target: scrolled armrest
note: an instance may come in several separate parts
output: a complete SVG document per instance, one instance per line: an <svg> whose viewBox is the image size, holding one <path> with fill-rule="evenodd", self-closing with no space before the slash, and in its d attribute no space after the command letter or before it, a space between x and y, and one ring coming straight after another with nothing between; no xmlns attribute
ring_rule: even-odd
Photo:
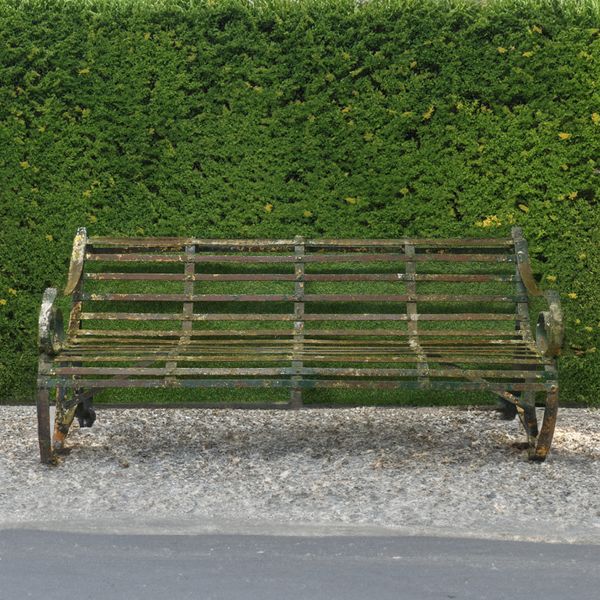
<svg viewBox="0 0 600 600"><path fill-rule="evenodd" d="M560 354L564 339L564 328L563 317L559 294L553 290L543 292L549 306L549 310L540 312L537 320L536 329L536 344L538 348L545 356L552 357L556 357Z"/></svg>
<svg viewBox="0 0 600 600"><path fill-rule="evenodd" d="M64 329L62 312L54 304L58 292L55 288L47 288L44 293L39 318L38 348L41 354L54 355L60 350L64 337Z"/></svg>

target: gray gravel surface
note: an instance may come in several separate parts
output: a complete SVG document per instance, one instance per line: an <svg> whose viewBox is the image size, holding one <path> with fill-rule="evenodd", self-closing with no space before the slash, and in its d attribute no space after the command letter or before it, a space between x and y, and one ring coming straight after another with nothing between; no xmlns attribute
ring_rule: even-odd
<svg viewBox="0 0 600 600"><path fill-rule="evenodd" d="M552 453L544 464L529 463L524 452L510 445L524 439L518 421L503 422L491 411L450 408L373 408L301 410L297 411L166 409L99 409L96 425L90 429L73 428L69 438L72 453L55 468L39 464L34 407L0 407L0 528L25 527L152 532L341 533L395 533L600 543L600 411L588 409L561 409Z"/></svg>

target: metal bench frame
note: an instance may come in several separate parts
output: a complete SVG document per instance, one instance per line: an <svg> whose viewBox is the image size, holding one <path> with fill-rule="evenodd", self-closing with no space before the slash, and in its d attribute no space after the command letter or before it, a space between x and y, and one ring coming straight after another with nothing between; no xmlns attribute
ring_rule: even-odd
<svg viewBox="0 0 600 600"><path fill-rule="evenodd" d="M94 392L104 388L132 387L157 388L198 387L278 387L290 389L289 408L302 407L302 389L321 387L356 387L366 389L487 390L496 394L517 411L527 435L530 460L543 461L549 452L555 427L558 404L558 377L556 361L563 342L563 322L558 292L540 290L534 278L522 229L514 227L511 238L474 239L328 240L219 240L172 238L122 238L90 237L82 227L75 238L65 295L71 295L72 303L66 333L61 312L56 306L57 290L49 287L44 293L39 320L39 358L37 408L40 455L42 463L55 463L57 454L66 453L65 438L76 415L82 425L92 425L95 415L90 403ZM84 290L85 279L132 279L181 281L182 294L87 294ZM419 281L483 282L514 281L515 297L417 294ZM292 294L195 294L195 283L219 279L231 281L288 281L295 288ZM306 294L304 282L369 281L395 281L404 288L402 294ZM419 274L418 265L430 261L515 263L514 274L503 276L488 274L463 275ZM89 345L89 335L81 323L96 318L119 320L173 320L175 332L122 332L91 332L96 345ZM515 320L514 335L501 335L493 330L439 332L440 341L418 325L425 321L489 320ZM184 272L167 274L89 273L83 268L87 261L181 263ZM294 309L288 314L208 314L194 312L204 302L247 302L289 302ZM181 313L84 313L84 302L182 302ZM308 264L368 261L397 261L404 266L401 273L346 274L311 273ZM428 314L418 313L418 302L435 303L443 308L462 301L492 302L501 300L515 302L515 314L439 312ZM402 303L406 311L371 314L342 311L325 314L305 312L306 302L338 302L340 307L354 301ZM237 264L290 263L290 274L225 274L199 273L195 265L212 262ZM287 328L279 333L269 330L260 337L256 330L205 332L194 328L195 321L254 321L262 319L277 321ZM242 361L254 346L259 346L254 362L288 361L286 367L183 367L177 364L185 360ZM529 316L529 296L545 296L549 309L539 314L534 337ZM314 331L311 338L305 325L341 319L357 326L353 331L343 329ZM140 345L139 355L126 355L136 364L125 367L104 366L101 361L124 360L118 351ZM544 420L538 432L535 404L535 392L545 392ZM49 400L51 390L55 390L55 429L50 433ZM383 326L359 332L360 321L383 321ZM410 368L377 368L377 362L409 363ZM385 328L386 323L406 321L405 332ZM468 369L457 366L468 361ZM251 248L263 255L249 254Z"/></svg>

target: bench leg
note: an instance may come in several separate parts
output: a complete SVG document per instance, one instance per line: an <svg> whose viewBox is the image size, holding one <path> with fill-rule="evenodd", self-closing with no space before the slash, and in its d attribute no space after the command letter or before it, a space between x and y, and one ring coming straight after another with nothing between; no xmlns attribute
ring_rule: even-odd
<svg viewBox="0 0 600 600"><path fill-rule="evenodd" d="M529 457L531 461L543 462L549 452L553 437L555 428L558 410L558 386L547 394L546 403L541 431L537 439L537 443L535 449L531 452Z"/></svg>
<svg viewBox="0 0 600 600"><path fill-rule="evenodd" d="M36 400L37 408L38 438L40 455L40 459L43 464L54 464L54 458L51 450L50 427L49 400L49 389L45 387L38 387Z"/></svg>
<svg viewBox="0 0 600 600"><path fill-rule="evenodd" d="M69 451L65 446L65 441L70 427L74 419L75 413L77 409L77 404L70 406L65 406L66 390L62 387L58 387L56 394L56 409L53 436L52 437L52 450L58 454L65 454Z"/></svg>
<svg viewBox="0 0 600 600"><path fill-rule="evenodd" d="M519 405L523 410L523 424L528 437L537 438L539 432L535 406L535 392L523 392L519 398Z"/></svg>

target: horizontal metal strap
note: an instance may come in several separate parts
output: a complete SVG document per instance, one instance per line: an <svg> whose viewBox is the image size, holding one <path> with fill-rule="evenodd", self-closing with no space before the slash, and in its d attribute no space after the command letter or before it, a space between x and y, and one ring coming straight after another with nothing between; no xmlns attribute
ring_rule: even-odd
<svg viewBox="0 0 600 600"><path fill-rule="evenodd" d="M391 338L408 336L409 332L405 329L383 329L379 328L367 329L312 329L304 328L305 338L327 336L344 337L380 337ZM193 329L190 333L191 338L214 337L263 337L294 336L290 329L270 329L255 329L237 330L223 329ZM419 337L450 337L454 336L467 337L492 337L522 340L520 333L512 328L505 331L492 329L484 330L441 329L419 330ZM76 332L76 336L81 338L94 337L128 336L133 337L181 337L181 330L100 329L81 329Z"/></svg>
<svg viewBox="0 0 600 600"><path fill-rule="evenodd" d="M92 388L281 388L300 387L304 389L335 388L379 389L408 389L480 391L487 390L492 392L515 391L550 391L556 384L555 380L543 383L525 382L503 382L487 383L483 382L445 381L430 380L426 381L404 380L377 380L367 381L352 379L303 379L296 381L290 379L265 379L261 378L251 379L176 379L172 378L152 379L105 379L75 378L67 376L64 377L38 377L38 384L43 387L52 387L56 386Z"/></svg>
<svg viewBox="0 0 600 600"><path fill-rule="evenodd" d="M136 355L126 354L118 354L78 353L61 355L53 360L53 364L62 364L76 362L87 362L100 363L104 362L117 363L166 362L170 361L179 362L280 362L293 360L297 356L307 362L320 362L371 363L413 363L420 362L423 357L406 352L401 354L377 355L368 354L360 357L344 354L309 354L297 351L285 353L242 354L238 355L232 354L207 353L189 354L141 353ZM522 366L535 366L541 368L550 362L546 359L527 356L516 357L508 356L458 356L450 354L443 356L424 356L432 364L438 363L467 364L471 365L484 364L506 365L512 368Z"/></svg>
<svg viewBox="0 0 600 600"><path fill-rule="evenodd" d="M184 376L195 375L199 376L222 375L333 375L344 377L415 377L423 375L421 369L329 368L294 367L266 368L243 368L167 367L110 367L66 367L50 368L47 372L51 375L123 375L140 376L151 375L155 376L178 375ZM535 371L527 370L523 371L511 370L470 369L426 368L427 377L469 378L475 376L496 379L513 379L546 380L550 375L544 371Z"/></svg>
<svg viewBox="0 0 600 600"><path fill-rule="evenodd" d="M298 240L290 239L213 239L182 237L115 237L93 236L89 238L88 243L97 247L121 247L125 248L134 247L182 247L188 245L195 245L199 247L216 248L239 247L267 247L294 246ZM303 241L305 246L325 248L330 247L403 247L407 243L417 246L440 247L480 247L484 248L509 247L513 245L513 238L450 238L446 239L428 238L370 239L344 238L342 239L308 239Z"/></svg>
<svg viewBox="0 0 600 600"><path fill-rule="evenodd" d="M417 254L413 257L408 257L402 253L388 253L372 254L358 253L332 254L307 254L301 257L290 255L275 254L269 255L223 254L214 255L202 254L197 254L190 256L183 253L163 254L129 253L102 253L86 252L86 260L92 261L115 262L172 263L198 262L203 263L236 263L240 264L255 263L294 263L300 260L305 263L339 263L392 261L405 262L409 261L424 262L438 261L447 262L479 262L510 263L516 261L515 256L511 254L455 254L442 252L422 254Z"/></svg>
<svg viewBox="0 0 600 600"><path fill-rule="evenodd" d="M230 313L212 313L185 315L178 313L99 312L82 312L80 316L81 320L114 320L137 321L180 321L184 320L195 321L297 321L295 314L262 313L257 314L245 313L234 314ZM408 314L366 314L362 313L326 314L311 313L303 315L303 321L408 321ZM419 321L451 321L455 320L472 321L515 321L515 313L448 313L446 314L423 314L415 315Z"/></svg>
<svg viewBox="0 0 600 600"><path fill-rule="evenodd" d="M277 273L199 273L188 275L181 273L142 273L120 272L86 272L83 277L88 280L105 281L119 280L128 281L287 281L323 282L362 281L400 281L464 283L497 282L513 282L517 279L514 275L496 274L442 274L372 273L308 273L301 275Z"/></svg>
<svg viewBox="0 0 600 600"><path fill-rule="evenodd" d="M70 340L64 347L107 347L135 346L139 347L156 346L173 347L183 344L192 348L203 347L213 348L222 347L230 348L241 347L252 347L291 346L297 342L291 332L284 338L254 339L230 339L222 337L206 339L185 335L183 341L179 332L177 339L154 338L150 337L137 339L133 336L127 337L101 337L97 339L92 337ZM488 338L446 339L442 340L427 338L422 340L421 345L427 348L487 349L496 351L503 347L512 352L517 347L530 347L531 343L522 339ZM401 347L411 347L408 335L393 339L347 339L324 339L307 337L303 339L303 346L325 347L329 346L337 349L347 347L357 348L374 347L390 348Z"/></svg>
<svg viewBox="0 0 600 600"><path fill-rule="evenodd" d="M495 302L506 303L527 302L527 296L481 295L423 294L334 294L305 294L301 295L293 294L183 294L179 293L163 294L139 293L83 293L81 299L90 301L167 302L263 302L267 301L290 302L441 302Z"/></svg>

